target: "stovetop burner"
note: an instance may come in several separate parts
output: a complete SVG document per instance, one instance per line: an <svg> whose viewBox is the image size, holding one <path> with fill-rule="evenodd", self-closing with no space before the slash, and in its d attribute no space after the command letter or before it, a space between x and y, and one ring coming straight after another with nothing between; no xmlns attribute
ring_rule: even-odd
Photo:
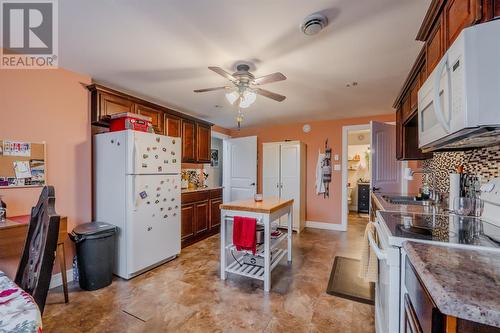
<svg viewBox="0 0 500 333"><path fill-rule="evenodd" d="M417 239L458 244L470 245L494 248L500 248L500 229L499 227L479 218L452 214L416 214L381 211L380 213L393 237L398 237L410 239Z"/></svg>

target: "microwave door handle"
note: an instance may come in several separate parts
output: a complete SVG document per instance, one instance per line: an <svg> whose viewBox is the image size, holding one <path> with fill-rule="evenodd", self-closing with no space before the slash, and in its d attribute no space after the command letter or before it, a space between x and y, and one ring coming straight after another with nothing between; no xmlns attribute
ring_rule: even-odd
<svg viewBox="0 0 500 333"><path fill-rule="evenodd" d="M433 85L434 97L433 101L434 103L434 111L437 118L439 122L443 128L449 134L451 130L450 125L445 119L440 98L440 84L442 72L446 69L448 72L448 78L447 83L448 85L447 90L447 94L450 95L450 89L451 83L449 77L450 76L448 62L448 54L446 53L441 60L437 66L435 73Z"/></svg>
<svg viewBox="0 0 500 333"><path fill-rule="evenodd" d="M387 254L379 248L375 241L374 240L371 232L368 232L368 238L370 246L375 253L378 259L381 260L386 260L387 258Z"/></svg>

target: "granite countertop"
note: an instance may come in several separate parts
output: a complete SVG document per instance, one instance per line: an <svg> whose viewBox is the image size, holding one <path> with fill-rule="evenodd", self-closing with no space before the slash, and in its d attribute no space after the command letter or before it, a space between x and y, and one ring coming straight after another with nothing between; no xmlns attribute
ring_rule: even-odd
<svg viewBox="0 0 500 333"><path fill-rule="evenodd" d="M393 204L385 200L382 196L391 195L399 196L402 194L386 193L376 193L372 192L372 197L376 205L379 210L396 212L417 213L425 213L432 214L439 213L443 210L438 207L430 205L426 206L422 205L411 205L397 204Z"/></svg>
<svg viewBox="0 0 500 333"><path fill-rule="evenodd" d="M220 186L216 186L218 187L210 187L198 188L188 189L190 188L181 189L181 193L189 193L194 192L207 191L212 190L221 189L224 187Z"/></svg>
<svg viewBox="0 0 500 333"><path fill-rule="evenodd" d="M486 250L473 250L426 244L408 241L403 244L409 259L436 305L443 314L500 328L500 253Z"/></svg>

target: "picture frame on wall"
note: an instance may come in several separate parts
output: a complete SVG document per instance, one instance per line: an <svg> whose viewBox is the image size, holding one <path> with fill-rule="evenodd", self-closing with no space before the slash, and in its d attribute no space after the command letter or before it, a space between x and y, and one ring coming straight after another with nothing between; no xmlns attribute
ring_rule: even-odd
<svg viewBox="0 0 500 333"><path fill-rule="evenodd" d="M219 166L219 150L217 149L211 149L211 164L210 162L211 167L215 167L218 168Z"/></svg>

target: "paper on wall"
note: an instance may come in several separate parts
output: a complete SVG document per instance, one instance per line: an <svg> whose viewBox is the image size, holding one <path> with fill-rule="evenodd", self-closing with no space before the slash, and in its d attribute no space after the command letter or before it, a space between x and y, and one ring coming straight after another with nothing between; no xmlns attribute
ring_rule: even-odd
<svg viewBox="0 0 500 333"><path fill-rule="evenodd" d="M15 161L14 163L14 167L17 180L18 179L30 178L32 177L30 167L29 161Z"/></svg>
<svg viewBox="0 0 500 333"><path fill-rule="evenodd" d="M4 140L3 143L3 155L6 156L17 156L30 157L31 155L31 144L26 142L14 141L10 141Z"/></svg>

